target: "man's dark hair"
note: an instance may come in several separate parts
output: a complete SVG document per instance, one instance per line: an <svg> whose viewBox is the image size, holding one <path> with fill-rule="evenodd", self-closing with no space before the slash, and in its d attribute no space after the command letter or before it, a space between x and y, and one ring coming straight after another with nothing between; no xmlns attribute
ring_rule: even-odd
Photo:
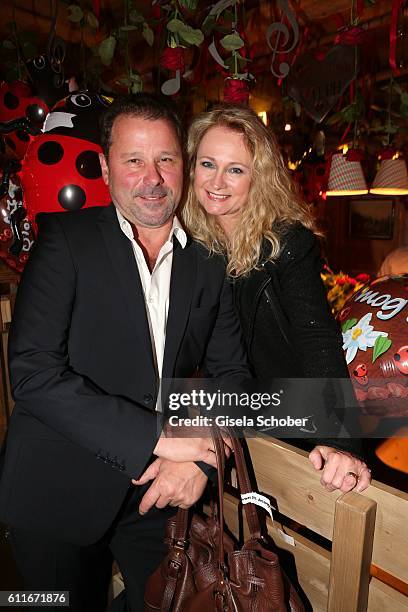
<svg viewBox="0 0 408 612"><path fill-rule="evenodd" d="M115 99L111 106L103 113L101 120L101 144L104 155L108 157L109 149L111 145L111 133L113 124L116 118L122 115L141 118L147 120L166 120L173 127L180 142L181 147L184 152L185 136L185 132L176 108L173 102L166 97L150 93L139 93L132 94Z"/></svg>

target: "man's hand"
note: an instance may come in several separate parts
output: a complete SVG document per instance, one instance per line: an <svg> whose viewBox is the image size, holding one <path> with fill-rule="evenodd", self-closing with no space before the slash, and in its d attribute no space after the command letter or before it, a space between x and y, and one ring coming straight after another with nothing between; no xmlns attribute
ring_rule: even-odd
<svg viewBox="0 0 408 612"><path fill-rule="evenodd" d="M148 512L154 505L158 508L163 508L168 505L175 506L185 509L191 506L200 498L204 491L208 479L199 467L192 462L175 462L159 458L152 463L138 480L131 480L134 485L142 485L153 479L153 482L143 497L139 506L139 511L142 515Z"/></svg>
<svg viewBox="0 0 408 612"><path fill-rule="evenodd" d="M187 462L202 461L214 467L217 467L213 440L208 434L208 428L187 429L183 432L181 427L170 429L168 427L159 439L152 453L158 457L175 462ZM224 451L227 457L229 456L232 443L226 434L223 438ZM203 435L203 437L192 437L193 433L195 435Z"/></svg>
<svg viewBox="0 0 408 612"><path fill-rule="evenodd" d="M371 481L371 473L366 464L361 460L346 452L327 446L316 446L309 455L309 459L316 470L322 470L320 482L329 492L339 489L343 492L347 492L354 489L358 492L361 492L367 488Z"/></svg>

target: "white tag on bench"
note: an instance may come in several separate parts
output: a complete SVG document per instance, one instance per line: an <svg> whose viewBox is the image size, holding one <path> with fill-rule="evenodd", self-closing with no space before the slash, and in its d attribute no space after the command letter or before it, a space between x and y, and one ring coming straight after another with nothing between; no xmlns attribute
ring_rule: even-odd
<svg viewBox="0 0 408 612"><path fill-rule="evenodd" d="M267 497L255 492L251 492L249 493L241 494L241 499L243 504L253 503L261 507L268 512L273 522L272 506L270 501Z"/></svg>

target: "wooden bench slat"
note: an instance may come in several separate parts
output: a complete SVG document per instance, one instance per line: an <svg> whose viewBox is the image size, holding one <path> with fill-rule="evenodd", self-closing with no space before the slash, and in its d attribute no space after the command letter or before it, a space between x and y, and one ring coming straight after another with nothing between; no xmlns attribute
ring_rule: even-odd
<svg viewBox="0 0 408 612"><path fill-rule="evenodd" d="M276 499L277 507L282 514L296 521L332 541L334 523L335 503L341 493L337 492L329 493L321 486L318 477L312 468L305 452L278 440L260 436L247 439L259 489ZM408 513L408 494L402 492L374 480L372 485L360 495L377 502L377 512L373 546L372 562L408 584L408 530L400 527L406 524Z"/></svg>
<svg viewBox="0 0 408 612"><path fill-rule="evenodd" d="M338 499L336 503L329 585L328 612L344 612L344 600L348 602L349 609L364 612L367 608L370 564L372 552L376 510L376 503L370 499L355 493L349 492Z"/></svg>
<svg viewBox="0 0 408 612"><path fill-rule="evenodd" d="M391 587L381 582L375 578L372 578L370 582L367 612L407 612L408 608L408 598Z"/></svg>

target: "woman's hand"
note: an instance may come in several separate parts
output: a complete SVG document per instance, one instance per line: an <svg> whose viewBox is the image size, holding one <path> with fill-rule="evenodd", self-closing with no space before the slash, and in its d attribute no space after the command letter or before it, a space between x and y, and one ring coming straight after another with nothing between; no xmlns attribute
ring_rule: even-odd
<svg viewBox="0 0 408 612"><path fill-rule="evenodd" d="M371 472L363 461L344 451L331 447L318 445L309 453L309 459L316 471L322 471L320 482L329 492L339 489L343 492L347 492L353 490L361 492L367 488L371 481Z"/></svg>

